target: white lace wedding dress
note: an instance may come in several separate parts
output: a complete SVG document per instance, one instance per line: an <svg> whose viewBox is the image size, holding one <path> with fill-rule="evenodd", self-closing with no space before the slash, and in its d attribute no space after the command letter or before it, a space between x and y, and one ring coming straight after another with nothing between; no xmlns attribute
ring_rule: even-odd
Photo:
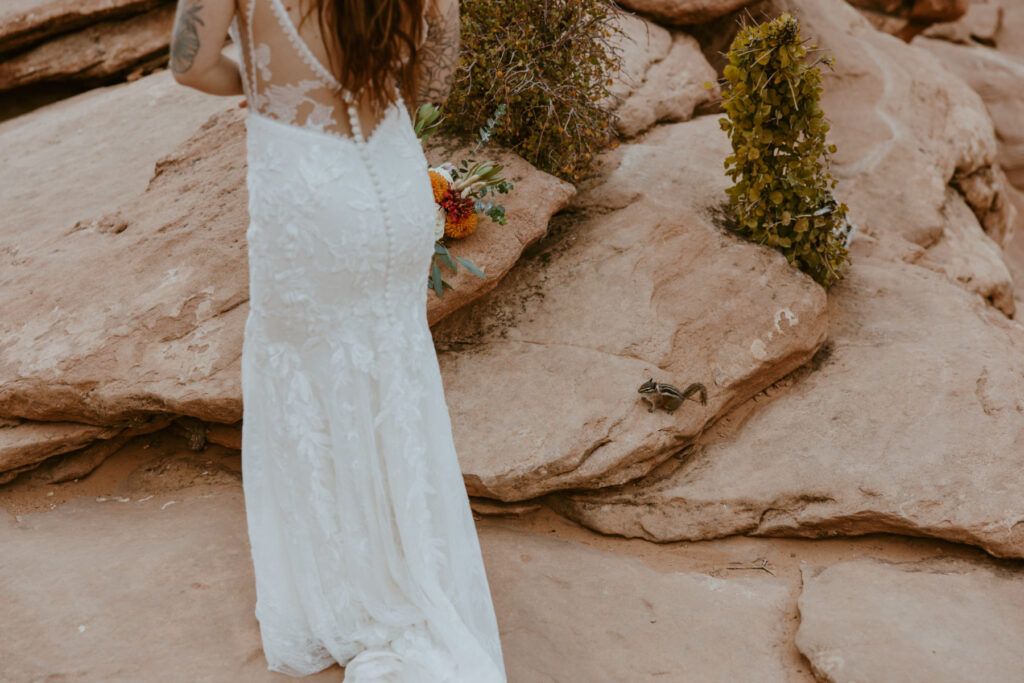
<svg viewBox="0 0 1024 683"><path fill-rule="evenodd" d="M241 49L247 102L250 302L242 356L243 417L242 450L244 496L256 585L256 616L269 669L294 676L310 675L337 662L346 667L346 683L498 683L506 680L497 624L478 540L453 441L438 363L426 317L427 273L433 252L435 208L424 156L404 103L392 105L367 138L361 135L358 111L330 93L338 83L327 68L323 42L310 44L281 0L242 0L229 32ZM339 122L352 121L350 137ZM316 31L315 15L306 24Z"/></svg>

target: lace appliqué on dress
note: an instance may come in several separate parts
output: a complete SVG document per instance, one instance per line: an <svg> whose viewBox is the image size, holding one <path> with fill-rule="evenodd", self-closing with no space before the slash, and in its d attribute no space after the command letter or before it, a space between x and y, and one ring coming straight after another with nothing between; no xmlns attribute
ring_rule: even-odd
<svg viewBox="0 0 1024 683"><path fill-rule="evenodd" d="M261 113L272 117L290 125L300 125L300 108L305 107L310 108L301 125L320 132L328 132L327 127L335 123L335 107L323 104L309 95L310 92L323 86L316 80L303 80L293 84L280 85L274 84L269 85L264 93L257 93L254 97L254 104Z"/></svg>
<svg viewBox="0 0 1024 683"><path fill-rule="evenodd" d="M269 669L295 676L309 675L338 662L346 667L346 683L506 683L497 624L472 515L456 452L438 363L426 317L426 278L434 251L434 203L424 155L403 102L389 109L366 139L353 124L354 137L333 131L346 101L334 93L277 0L249 0L230 28L244 55L243 83L250 107L246 121L248 209L249 305L241 364L244 411L242 443L243 484L257 595L255 611Z"/></svg>

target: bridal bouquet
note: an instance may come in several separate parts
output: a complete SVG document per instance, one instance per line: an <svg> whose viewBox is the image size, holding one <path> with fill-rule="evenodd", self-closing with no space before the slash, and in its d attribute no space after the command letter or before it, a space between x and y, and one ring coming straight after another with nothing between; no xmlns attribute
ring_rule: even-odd
<svg viewBox="0 0 1024 683"><path fill-rule="evenodd" d="M451 255L444 240L462 238L475 231L481 214L502 225L506 224L505 209L492 198L496 193L505 194L514 186L500 175L501 165L493 162L476 160L477 149L488 140L495 125L505 113L503 104L480 130L479 138L469 157L457 165L447 162L428 169L437 209L435 228L435 252L427 285L441 298L445 287L452 288L441 276L440 266L441 262L457 273L457 263L461 263L471 272L481 278L485 277L482 271L468 259ZM417 135L422 142L436 131L440 123L440 111L434 104L426 103L418 109L414 126Z"/></svg>

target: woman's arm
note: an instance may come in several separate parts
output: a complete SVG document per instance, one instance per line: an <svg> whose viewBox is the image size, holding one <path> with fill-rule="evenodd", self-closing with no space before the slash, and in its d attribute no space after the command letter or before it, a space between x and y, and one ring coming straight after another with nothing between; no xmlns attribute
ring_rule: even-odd
<svg viewBox="0 0 1024 683"><path fill-rule="evenodd" d="M458 0L428 0L425 16L428 28L426 41L420 49L417 67L417 108L427 102L443 104L449 96L458 62L460 41L460 16Z"/></svg>
<svg viewBox="0 0 1024 683"><path fill-rule="evenodd" d="M177 8L170 46L170 67L176 82L214 95L244 95L238 64L221 53L235 9L234 0L178 0Z"/></svg>

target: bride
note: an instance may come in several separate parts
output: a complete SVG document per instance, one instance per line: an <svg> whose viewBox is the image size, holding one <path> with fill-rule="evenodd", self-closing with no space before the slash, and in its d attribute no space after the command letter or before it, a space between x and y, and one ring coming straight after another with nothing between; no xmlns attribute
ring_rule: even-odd
<svg viewBox="0 0 1024 683"><path fill-rule="evenodd" d="M433 253L436 210L423 152L413 129L407 102L444 102L450 87L459 47L459 11L454 0L358 0L178 0L169 64L177 82L215 95L245 95L250 299L241 360L244 415L242 438L243 487L256 590L255 613L269 670L306 676L339 662L349 683L504 683L506 679L494 607L453 439L438 362L426 318L427 277ZM240 48L241 65L220 53L227 33Z"/></svg>

